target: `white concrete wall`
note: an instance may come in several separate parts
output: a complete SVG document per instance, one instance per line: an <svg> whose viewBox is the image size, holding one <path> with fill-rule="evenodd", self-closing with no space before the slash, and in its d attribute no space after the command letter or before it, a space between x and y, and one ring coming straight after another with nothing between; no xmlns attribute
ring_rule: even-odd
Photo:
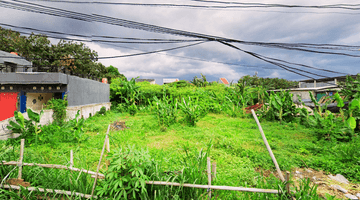
<svg viewBox="0 0 360 200"><path fill-rule="evenodd" d="M311 99L309 92L310 91L289 91L289 93L293 94L293 100L294 102L298 101L298 99L297 95L298 95L302 98L300 99ZM315 96L315 95L314 91L311 91L314 96Z"/></svg>
<svg viewBox="0 0 360 200"><path fill-rule="evenodd" d="M80 114L79 118L83 117L84 119L88 118L90 113L93 117L97 111L100 111L101 107L104 106L106 107L106 110L110 110L111 103L109 102L107 103L93 104L80 106L68 107L67 110L67 121L70 119L74 119L76 114L78 110L80 110ZM52 116L53 112L52 110L44 110L44 113L40 120L40 124L43 125L51 123L53 120ZM9 133L9 131L6 127L9 123L9 121L15 121L15 117L12 117L2 121L0 121L0 136L4 134ZM27 113L23 113L25 119L29 119ZM35 110L35 112L39 113L41 111L39 110Z"/></svg>

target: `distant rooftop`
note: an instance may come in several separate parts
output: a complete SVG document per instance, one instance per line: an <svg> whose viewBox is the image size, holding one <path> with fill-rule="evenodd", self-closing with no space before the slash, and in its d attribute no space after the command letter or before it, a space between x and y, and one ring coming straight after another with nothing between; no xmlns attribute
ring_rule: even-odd
<svg viewBox="0 0 360 200"><path fill-rule="evenodd" d="M228 80L225 78L220 78L220 82L227 85L229 84Z"/></svg>
<svg viewBox="0 0 360 200"><path fill-rule="evenodd" d="M179 79L178 78L174 78L172 79L163 79L163 83L166 84L179 81Z"/></svg>
<svg viewBox="0 0 360 200"><path fill-rule="evenodd" d="M134 81L136 82L142 82L146 81L151 82L156 80L154 79L141 79L139 78Z"/></svg>
<svg viewBox="0 0 360 200"><path fill-rule="evenodd" d="M33 64L25 59L19 56L14 53L15 52L10 53L3 51L0 50L0 64L2 64L6 62L15 64L21 66L30 66Z"/></svg>

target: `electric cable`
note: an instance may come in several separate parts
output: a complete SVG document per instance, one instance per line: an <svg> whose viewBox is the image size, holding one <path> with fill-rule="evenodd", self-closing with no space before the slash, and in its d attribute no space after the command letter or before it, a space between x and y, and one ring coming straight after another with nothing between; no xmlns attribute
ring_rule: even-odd
<svg viewBox="0 0 360 200"><path fill-rule="evenodd" d="M275 4L253 3L228 2L212 1L196 1L198 2L215 3L220 4L218 3L230 5L232 6L209 6L203 5L183 4L161 3L137 3L115 2L93 1L77 1L55 0L33 0L31 1L50 2L66 3L81 4L98 4L115 5L138 6L162 7L178 7L201 8L221 9L236 8L300 8L323 9L335 9L356 10L360 10L360 4L336 4L313 6L295 5Z"/></svg>
<svg viewBox="0 0 360 200"><path fill-rule="evenodd" d="M168 56L181 58L198 61L213 63L229 65L245 67L253 67L265 69L277 69L279 68L274 68L259 66L248 65L233 63L224 62L208 60L204 59L191 57L175 55L171 54L166 54L158 52L156 53L159 54ZM147 52L145 51L140 49L128 47L122 46L115 44L106 44L109 45L114 46L122 48L136 50L144 52Z"/></svg>
<svg viewBox="0 0 360 200"><path fill-rule="evenodd" d="M82 16L88 16L89 18L87 19L83 19L81 20L88 21L90 17L91 19L96 21L125 27L130 28L149 31L163 33L192 37L196 37L210 40L211 41L218 41L220 42L225 41L228 39L219 37L202 34L195 33L173 29L163 27L152 25L121 19L120 19L109 17L98 15L95 14L89 17L89 15L84 14L80 13L70 12L76 14L76 16L72 15L66 15L67 17L75 19L80 19L79 14ZM64 17L64 15L59 15L62 13L57 12L53 12L51 13L42 8L39 10L31 10L34 12L39 12L44 14L48 14L57 16ZM20 5L20 7L16 7L16 8L24 10L29 11L29 8ZM32 3L25 2L17 0L13 0L15 1L33 5ZM47 7L45 6L41 6L41 4L40 7ZM51 9L56 10L55 8L51 8ZM33 4L37 6L39 6L39 5ZM5 1L0 1L0 2L4 2ZM60 10L62 9L57 9ZM70 13L65 13L68 14ZM287 69L289 68L284 68Z"/></svg>

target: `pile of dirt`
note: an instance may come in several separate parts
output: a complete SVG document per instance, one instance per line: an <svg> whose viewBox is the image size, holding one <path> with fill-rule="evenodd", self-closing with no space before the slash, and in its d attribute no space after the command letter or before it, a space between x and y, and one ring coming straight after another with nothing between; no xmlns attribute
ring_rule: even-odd
<svg viewBox="0 0 360 200"><path fill-rule="evenodd" d="M350 199L344 195L351 195L355 196L360 194L360 184L348 183L341 182L330 178L332 175L322 171L317 171L313 169L309 168L296 168L291 171L291 181L293 181L295 186L299 186L300 179L304 179L309 178L311 182L317 185L317 191L318 195L325 198L325 194L328 194L340 199ZM263 174L263 176L268 177L272 175L279 178L277 172L273 172L269 170L256 169L256 171ZM347 191L346 193L342 192L340 189L335 189L339 186ZM287 174L283 171L283 175Z"/></svg>
<svg viewBox="0 0 360 200"><path fill-rule="evenodd" d="M247 114L251 113L252 108L255 112L256 111L259 110L263 105L264 104L260 104L258 103L256 104L245 108Z"/></svg>
<svg viewBox="0 0 360 200"><path fill-rule="evenodd" d="M125 121L118 121L120 120L116 121L112 124L111 125L111 130L125 130L123 129L128 128L127 126L126 128Z"/></svg>

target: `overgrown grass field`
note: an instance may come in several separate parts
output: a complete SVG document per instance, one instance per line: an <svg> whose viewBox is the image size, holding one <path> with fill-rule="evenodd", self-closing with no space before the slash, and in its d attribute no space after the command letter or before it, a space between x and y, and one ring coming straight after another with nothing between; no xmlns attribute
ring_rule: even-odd
<svg viewBox="0 0 360 200"><path fill-rule="evenodd" d="M24 162L31 162L69 165L69 151L74 150L74 166L95 171L97 166L108 125L116 121L125 121L127 128L123 130L110 130L110 144L112 152L118 148L126 148L133 145L138 149L148 149L152 160L156 160L161 167L163 171L180 171L185 167L183 162L184 158L197 157L201 149L208 151L212 161L217 163L217 178L212 184L217 185L255 187L277 189L279 182L275 177L268 178L267 184L261 183L262 177L255 169L275 171L270 157L266 149L255 121L250 114L245 118L232 118L225 114L217 114L209 113L197 123L195 127L187 126L180 117L179 122L164 129L160 129L156 118L149 110L145 109L134 116L127 113L108 112L104 115L93 116L84 122L85 140L80 143L59 143L55 146L47 144L36 145L30 144L25 149ZM296 167L308 167L334 173L341 173L354 182L359 182L359 165L353 162L352 157L356 159L356 152L347 152L343 149L349 148L358 142L343 143L331 142L323 140L319 141L310 128L305 128L295 123L278 124L280 122L269 122L262 120L261 125L282 171L290 171ZM214 194L225 199L247 199L246 194L238 192L219 191ZM15 153L8 159L17 160L19 146L15 145ZM25 175L32 172L31 167L24 167L25 177L31 180L36 180ZM105 172L106 167L103 161L100 172ZM55 185L65 190L68 186ZM191 156L186 157L186 151L191 152ZM89 193L89 187L81 191ZM50 187L40 181L41 185ZM91 182L87 177L82 179ZM16 169L13 175L16 176Z"/></svg>
<svg viewBox="0 0 360 200"><path fill-rule="evenodd" d="M274 165L266 149L256 123L251 114L246 114L246 107L254 105L262 107L256 111L268 141L282 171L293 171L297 168L310 168L333 174L341 174L354 183L360 183L360 137L360 75L355 80L348 76L340 92L333 95L327 103L322 104L310 93L311 100L315 106L311 113L306 108L298 108L293 101L293 96L289 91L269 92L259 84L248 85L253 78L258 83L266 80L248 77L229 87L215 83L209 84L204 75L202 79L195 78L192 83L181 81L168 85L159 86L142 83L137 84L134 80L113 79L110 88L110 96L112 103L112 110L107 112L104 106L96 115L84 120L77 117L65 122L67 100L53 99L44 106L54 110L54 123L43 126L39 125L42 112L38 113L28 109L29 120L25 120L20 112L14 112L16 122L10 122L9 130L21 134L19 138L0 142L2 150L0 160L15 161L19 158L20 138L26 139L24 162L33 163L69 165L70 150L74 151L74 167L88 169L95 171L101 154L108 125L123 121L127 127L122 130L111 130L109 135L111 150L101 164L100 172L105 175L105 179L98 182L95 193L100 198L125 199L207 199L208 190L180 187L146 185L145 181L161 181L207 185L206 160L209 156L212 162L216 162L217 174L211 185L263 188L279 190L281 195L258 193L213 190L213 197L220 199L322 199L316 193L316 187L308 179L295 183L290 182L292 193L285 192L286 182L279 181L275 174L268 176L270 172L275 172ZM23 178L34 186L90 194L94 179L83 173L62 170L24 167ZM0 189L0 198L37 199L39 192L18 193ZM1 185L9 178L17 177L17 167L0 165ZM339 113L333 113L326 109L332 100L336 100ZM274 85L288 82L283 80L275 80ZM328 195L327 199L334 199Z"/></svg>

